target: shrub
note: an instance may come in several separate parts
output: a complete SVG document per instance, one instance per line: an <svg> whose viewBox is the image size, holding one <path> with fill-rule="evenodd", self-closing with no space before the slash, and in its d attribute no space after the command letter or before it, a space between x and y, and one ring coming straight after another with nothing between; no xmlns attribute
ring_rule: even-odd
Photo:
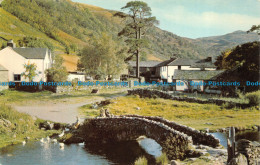
<svg viewBox="0 0 260 165"><path fill-rule="evenodd" d="M257 91L253 92L246 94L246 98L249 100L249 104L252 106L259 106L260 102L260 91Z"/></svg>
<svg viewBox="0 0 260 165"><path fill-rule="evenodd" d="M221 109L231 109L236 107L236 103L232 102L227 102L221 105Z"/></svg>
<svg viewBox="0 0 260 165"><path fill-rule="evenodd" d="M169 161L167 156L166 153L162 153L162 155L156 158L156 163L160 165L167 165Z"/></svg>
<svg viewBox="0 0 260 165"><path fill-rule="evenodd" d="M148 162L146 158L144 157L140 157L135 161L134 165L148 165Z"/></svg>

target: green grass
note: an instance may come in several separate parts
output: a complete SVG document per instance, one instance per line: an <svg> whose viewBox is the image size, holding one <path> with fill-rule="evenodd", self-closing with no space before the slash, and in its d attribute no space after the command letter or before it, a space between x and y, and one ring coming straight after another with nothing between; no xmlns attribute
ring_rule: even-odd
<svg viewBox="0 0 260 165"><path fill-rule="evenodd" d="M144 157L140 157L135 161L134 165L148 165L148 162L146 158Z"/></svg>
<svg viewBox="0 0 260 165"><path fill-rule="evenodd" d="M42 137L45 137L53 133L57 133L59 131L47 131L39 130L38 128L37 121L33 120L34 119L30 116L26 114L17 112L9 106L1 104L0 105L0 148L8 145L20 143L25 140L26 137L30 137L30 140L34 140L38 139ZM1 124L2 119L10 121L10 125L7 125Z"/></svg>
<svg viewBox="0 0 260 165"><path fill-rule="evenodd" d="M16 44L18 40L21 39L26 36L35 37L43 39L52 43L56 48L61 49L62 47L58 42L50 38L43 33L37 30L28 24L23 22L16 17L6 11L2 8L0 6L0 36L5 38L9 40L9 39L13 39ZM1 39L0 40L0 46L1 46L3 42L7 42Z"/></svg>
<svg viewBox="0 0 260 165"><path fill-rule="evenodd" d="M203 156L198 158L194 161L190 161L192 160L187 159L182 162L183 163L186 165L201 165L210 164L214 164L214 162L207 158L208 157Z"/></svg>
<svg viewBox="0 0 260 165"><path fill-rule="evenodd" d="M166 153L162 153L162 155L160 155L160 156L156 158L156 163L160 165L168 165L169 161L167 156Z"/></svg>
<svg viewBox="0 0 260 165"><path fill-rule="evenodd" d="M241 109L239 108L227 109L224 107L218 106L214 104L206 104L190 103L178 101L169 100L161 99L157 99L141 98L137 96L129 96L125 97L121 97L114 101L114 103L104 107L109 109L112 114L117 115L122 115L133 114L149 116L160 116L169 120L192 127L198 129L203 129L208 128L214 130L231 126L242 127L250 127L253 125L259 124L260 115L260 111L255 108ZM99 109L93 109L89 106L81 107L81 111L88 117L94 116L99 113ZM214 125L207 125L204 123L211 123ZM140 106L140 110L136 109Z"/></svg>
<svg viewBox="0 0 260 165"><path fill-rule="evenodd" d="M234 97L222 97L218 95L214 94L210 95L211 94L207 94L197 93L199 94L191 93L175 93L177 94L173 94L178 96L181 97L195 97L202 100L208 100L209 98L218 99L222 100L229 101L237 103L246 104L248 103L248 100L244 98Z"/></svg>
<svg viewBox="0 0 260 165"><path fill-rule="evenodd" d="M11 104L26 104L24 105L33 104L45 104L46 102L50 102L57 103L55 102L72 103L76 103L89 100L96 100L107 97L112 97L116 95L125 94L126 94L126 88L103 88L99 90L99 93L95 94L91 94L91 88L90 90L80 91L75 91L68 93L61 93L59 94L53 93L49 91L36 92L32 93L28 92L18 91L10 89L8 90L2 91L3 95L0 95L0 99L2 103Z"/></svg>

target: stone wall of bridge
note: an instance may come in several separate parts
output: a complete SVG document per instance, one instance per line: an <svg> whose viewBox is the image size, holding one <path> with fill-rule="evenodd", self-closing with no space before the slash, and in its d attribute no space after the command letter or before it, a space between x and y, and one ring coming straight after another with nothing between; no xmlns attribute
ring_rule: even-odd
<svg viewBox="0 0 260 165"><path fill-rule="evenodd" d="M126 115L126 117L132 117L146 119L153 121L155 121L163 124L175 130L183 133L187 135L192 137L192 140L194 144L201 144L213 147L216 147L220 145L220 141L213 136L206 133L201 132L190 127L173 122L160 117L147 116L131 115Z"/></svg>
<svg viewBox="0 0 260 165"><path fill-rule="evenodd" d="M83 134L80 135L88 142L101 142L118 141L131 140L135 140L139 137L144 135L145 136L153 139L162 146L163 151L167 154L170 159L185 159L185 154L189 151L189 147L192 143L192 138L189 136L173 129L170 127L160 122L154 120L150 120L145 118L135 117L123 117L99 118L87 119L81 128Z"/></svg>

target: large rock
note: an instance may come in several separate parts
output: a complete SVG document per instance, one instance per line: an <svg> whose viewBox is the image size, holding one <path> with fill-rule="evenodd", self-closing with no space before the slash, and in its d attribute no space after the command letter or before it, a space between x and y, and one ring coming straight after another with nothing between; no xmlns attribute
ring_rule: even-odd
<svg viewBox="0 0 260 165"><path fill-rule="evenodd" d="M179 163L175 160L171 160L170 165L179 165Z"/></svg>
<svg viewBox="0 0 260 165"><path fill-rule="evenodd" d="M0 120L0 125L3 125L5 127L10 127L12 124L10 121L3 118L1 119Z"/></svg>
<svg viewBox="0 0 260 165"><path fill-rule="evenodd" d="M49 121L44 121L42 124L41 122L39 126L41 130L42 128L46 130L52 130L54 127L54 123L50 123Z"/></svg>
<svg viewBox="0 0 260 165"><path fill-rule="evenodd" d="M230 165L247 165L248 163L247 162L247 158L242 154L240 153L236 155L235 158L234 158L227 164Z"/></svg>

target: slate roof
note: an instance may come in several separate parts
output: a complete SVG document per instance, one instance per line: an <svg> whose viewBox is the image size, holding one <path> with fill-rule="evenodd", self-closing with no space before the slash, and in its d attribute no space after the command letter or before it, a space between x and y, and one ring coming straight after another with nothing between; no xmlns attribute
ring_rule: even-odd
<svg viewBox="0 0 260 165"><path fill-rule="evenodd" d="M198 60L200 59L193 60L195 59L180 58L174 59L176 58L172 58L170 59L162 62L154 61L141 61L140 63L140 67L154 67L171 66L191 66L191 68L216 68L216 66L210 61L209 61L206 59ZM135 67L136 67L136 61L129 61L130 66Z"/></svg>
<svg viewBox="0 0 260 165"><path fill-rule="evenodd" d="M202 67L207 68L216 68L216 66L210 61L205 60L207 59L203 59L201 60L197 60L192 63L191 68L204 68Z"/></svg>
<svg viewBox="0 0 260 165"><path fill-rule="evenodd" d="M140 61L139 66L142 67L155 67L162 62L156 61ZM130 61L128 62L130 66L135 67L136 67L136 61Z"/></svg>
<svg viewBox="0 0 260 165"><path fill-rule="evenodd" d="M173 79L178 80L186 79L187 80L208 80L212 78L213 77L217 76L217 75L222 73L223 72L225 71L223 70L217 70L211 71L213 70L209 71L193 70L176 70L174 74Z"/></svg>
<svg viewBox="0 0 260 165"><path fill-rule="evenodd" d="M174 60L167 65L170 66L180 66L178 65L185 66L190 66L197 61L199 60L190 59L182 58L178 58Z"/></svg>
<svg viewBox="0 0 260 165"><path fill-rule="evenodd" d="M175 60L176 59L170 59L165 61L164 61L158 64L156 67L167 66L169 66L167 65Z"/></svg>
<svg viewBox="0 0 260 165"><path fill-rule="evenodd" d="M0 71L8 71L6 68L1 65L0 66Z"/></svg>
<svg viewBox="0 0 260 165"><path fill-rule="evenodd" d="M47 48L13 48L13 50L17 53L21 55L27 59L44 59L48 50Z"/></svg>

